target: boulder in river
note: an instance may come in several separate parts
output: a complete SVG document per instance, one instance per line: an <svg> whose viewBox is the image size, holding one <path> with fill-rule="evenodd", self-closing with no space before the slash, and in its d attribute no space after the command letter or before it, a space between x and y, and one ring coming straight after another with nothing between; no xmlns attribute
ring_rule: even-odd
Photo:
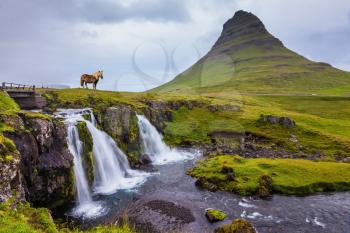
<svg viewBox="0 0 350 233"><path fill-rule="evenodd" d="M181 232L181 229L186 225L191 223L195 221L195 217L190 209L178 204L174 202L164 200L156 199L149 200L145 199L140 199L132 204L125 210L124 214L128 217L128 221L130 225L135 226L136 232L150 232L154 233L167 232ZM124 215L121 215L120 218L122 219Z"/></svg>
<svg viewBox="0 0 350 233"><path fill-rule="evenodd" d="M230 223L231 224L226 224L216 229L215 229L214 233L256 233L256 231L253 226L250 222L244 219L235 219L235 220Z"/></svg>
<svg viewBox="0 0 350 233"><path fill-rule="evenodd" d="M224 212L220 210L211 209L207 209L205 214L207 219L208 219L208 221L212 223L220 221L223 221L227 216L228 215Z"/></svg>

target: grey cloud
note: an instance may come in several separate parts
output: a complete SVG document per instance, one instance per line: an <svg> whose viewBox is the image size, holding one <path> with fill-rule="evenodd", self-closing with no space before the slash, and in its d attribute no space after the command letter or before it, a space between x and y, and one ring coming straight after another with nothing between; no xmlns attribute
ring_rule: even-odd
<svg viewBox="0 0 350 233"><path fill-rule="evenodd" d="M166 1L160 0L137 0L126 6L117 1L101 0L102 1L90 0L83 0L85 1L73 0L50 1L44 0L33 0L31 6L45 16L56 17L62 20L70 21L75 20L98 24L119 22L131 19L144 19L148 21L169 21L184 22L190 19L190 15L183 1L179 0L170 0Z"/></svg>

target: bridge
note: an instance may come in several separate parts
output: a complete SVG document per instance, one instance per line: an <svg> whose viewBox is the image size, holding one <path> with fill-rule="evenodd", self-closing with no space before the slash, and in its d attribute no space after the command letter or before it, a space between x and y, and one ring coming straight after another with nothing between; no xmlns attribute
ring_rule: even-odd
<svg viewBox="0 0 350 233"><path fill-rule="evenodd" d="M0 88L3 91L7 92L10 97L14 99L21 109L31 110L32 109L41 109L47 105L45 104L47 104L45 99L41 94L36 92L36 88L35 85L27 85L3 82Z"/></svg>

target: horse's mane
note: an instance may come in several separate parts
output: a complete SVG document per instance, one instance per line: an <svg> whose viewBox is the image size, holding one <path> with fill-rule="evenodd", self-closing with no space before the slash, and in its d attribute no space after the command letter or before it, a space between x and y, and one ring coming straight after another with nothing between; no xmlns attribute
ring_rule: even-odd
<svg viewBox="0 0 350 233"><path fill-rule="evenodd" d="M91 75L97 78L98 76L99 78L99 76L101 72L102 71L98 71L94 73Z"/></svg>

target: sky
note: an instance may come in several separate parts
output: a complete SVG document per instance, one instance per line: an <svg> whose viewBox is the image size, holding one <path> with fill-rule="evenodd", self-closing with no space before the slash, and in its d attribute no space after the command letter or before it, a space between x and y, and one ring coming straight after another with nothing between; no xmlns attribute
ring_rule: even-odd
<svg viewBox="0 0 350 233"><path fill-rule="evenodd" d="M143 91L165 83L189 67L208 52L219 36L223 25L238 9L251 12L258 16L272 34L282 40L285 46L312 60L326 62L350 72L350 0L170 0L62 0L58 1L38 0L0 0L0 81L44 86L61 84L77 88L80 84L80 76L85 73L93 73L98 70L103 70L104 78L98 85L99 89L118 91Z"/></svg>

